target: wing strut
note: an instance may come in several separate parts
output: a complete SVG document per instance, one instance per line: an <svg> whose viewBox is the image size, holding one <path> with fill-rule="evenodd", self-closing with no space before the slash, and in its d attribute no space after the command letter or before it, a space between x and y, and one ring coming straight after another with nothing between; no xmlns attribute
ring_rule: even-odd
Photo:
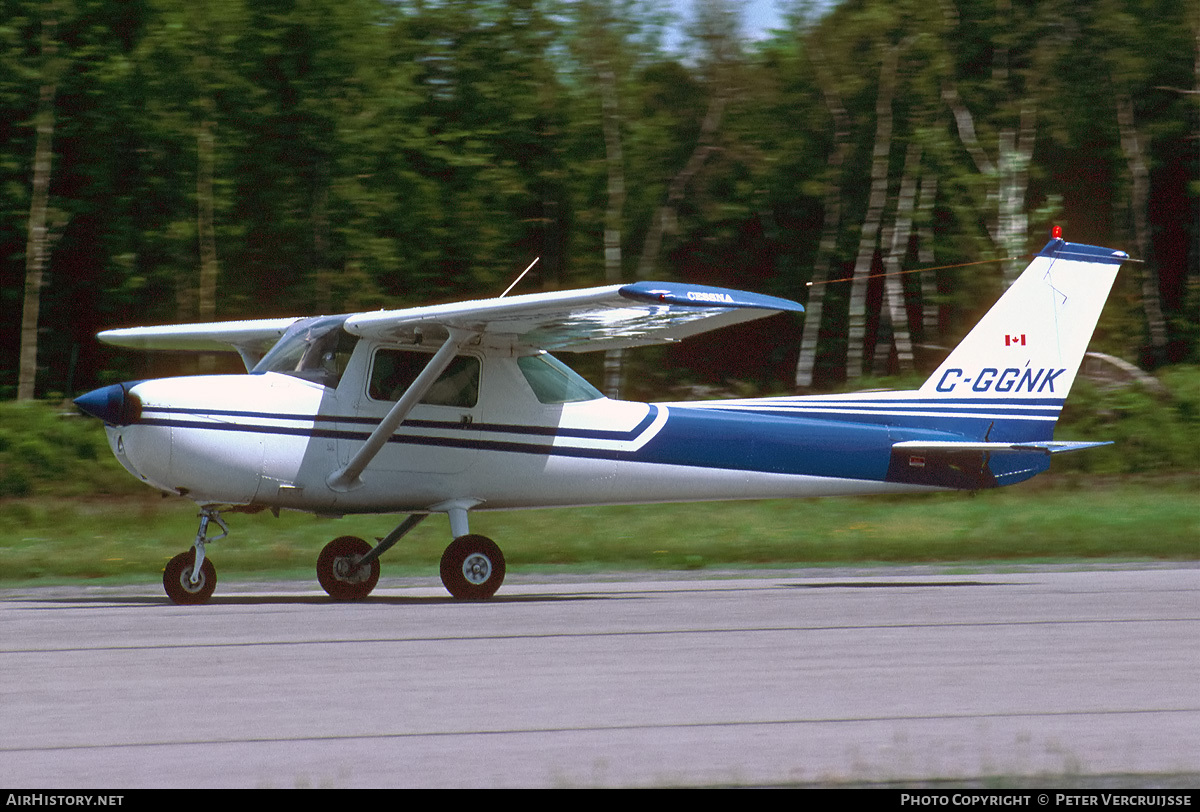
<svg viewBox="0 0 1200 812"><path fill-rule="evenodd" d="M446 370L458 351L475 333L455 328L448 328L449 334L445 342L360 448L345 466L331 474L326 483L333 491L344 492L355 489L363 484L360 478L361 473L384 446L413 408L418 404L441 374Z"/></svg>

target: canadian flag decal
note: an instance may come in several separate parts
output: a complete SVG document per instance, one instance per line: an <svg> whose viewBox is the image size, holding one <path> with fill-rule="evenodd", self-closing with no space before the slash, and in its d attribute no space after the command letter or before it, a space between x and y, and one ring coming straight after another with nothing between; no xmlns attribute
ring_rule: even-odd
<svg viewBox="0 0 1200 812"><path fill-rule="evenodd" d="M1026 346L1026 337L1024 333L1019 335L1005 335L1005 346Z"/></svg>

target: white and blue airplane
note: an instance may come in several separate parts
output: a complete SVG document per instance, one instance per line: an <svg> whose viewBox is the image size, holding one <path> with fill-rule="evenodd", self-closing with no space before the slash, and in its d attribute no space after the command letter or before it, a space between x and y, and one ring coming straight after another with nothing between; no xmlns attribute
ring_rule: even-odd
<svg viewBox="0 0 1200 812"><path fill-rule="evenodd" d="M213 593L217 577L205 545L229 533L220 511L297 510L320 514L403 513L409 516L375 546L349 535L330 541L317 560L318 581L335 600L362 599L379 578L379 557L429 514L447 514L452 539L441 560L441 580L456 599L492 597L505 576L505 556L492 540L468 531L471 511L568 506L974 490L1020 482L1048 469L1051 454L1104 444L1053 441L1053 430L1125 253L1066 241L1057 234L919 390L651 404L608 399L549 352L584 352L675 341L701 332L785 311L803 311L796 302L745 292L684 284L646 282L357 314L108 330L97 337L110 345L150 350L237 351L250 374L175 377L108 385L77 398L79 409L103 420L112 450L126 470L155 488L196 501L201 511L194 545L164 568L164 588L176 604L204 603Z"/></svg>

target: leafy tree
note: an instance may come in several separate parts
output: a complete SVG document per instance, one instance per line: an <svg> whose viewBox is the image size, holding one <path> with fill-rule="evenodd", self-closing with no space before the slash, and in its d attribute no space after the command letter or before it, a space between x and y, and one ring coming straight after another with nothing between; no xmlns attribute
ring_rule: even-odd
<svg viewBox="0 0 1200 812"><path fill-rule="evenodd" d="M697 0L675 21L665 0L226 0L198 4L172 0L0 0L0 299L9 314L38 306L0 324L0 391L25 397L178 369L178 359L130 356L102 349L91 338L97 329L121 324L342 311L498 294L533 257L542 257L526 286L557 288L654 275L744 287L805 300L809 308L801 337L770 321L747 326L736 341L720 336L644 357L610 357L609 392L617 393L623 366L668 359L711 384L735 373L767 386L827 387L876 367L922 367L934 359L920 350L968 327L1040 240L1052 217L1067 225L1069 239L1126 247L1148 264L1124 270L1098 333L1097 344L1151 366L1195 357L1200 336L1195 280L1200 266L1200 153L1196 150L1200 41L1196 0L1093 0L1089 2L986 0L791 2L788 29L750 43L732 0Z"/></svg>

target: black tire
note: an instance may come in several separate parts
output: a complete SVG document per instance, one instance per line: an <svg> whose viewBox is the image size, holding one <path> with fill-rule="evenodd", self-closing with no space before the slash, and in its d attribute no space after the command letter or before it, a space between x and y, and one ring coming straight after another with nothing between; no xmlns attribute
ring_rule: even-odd
<svg viewBox="0 0 1200 812"><path fill-rule="evenodd" d="M446 549L442 557L440 569L442 582L453 597L465 600L480 600L490 598L500 587L505 577L506 565L502 550L490 539L480 535L467 535L455 539Z"/></svg>
<svg viewBox="0 0 1200 812"><path fill-rule="evenodd" d="M323 588L334 600L343 601L361 600L369 595L376 585L380 576L380 566L377 558L367 567L353 568L351 562L345 560L355 557L362 557L372 549L365 540L351 536L341 536L326 545L319 555L316 567L318 580Z"/></svg>
<svg viewBox="0 0 1200 812"><path fill-rule="evenodd" d="M210 559L205 558L200 569L200 577L198 583L192 585L191 578L195 562L195 548L173 557L167 564L163 573L163 584L168 597L177 605L196 605L206 603L214 592L217 581L215 568Z"/></svg>

